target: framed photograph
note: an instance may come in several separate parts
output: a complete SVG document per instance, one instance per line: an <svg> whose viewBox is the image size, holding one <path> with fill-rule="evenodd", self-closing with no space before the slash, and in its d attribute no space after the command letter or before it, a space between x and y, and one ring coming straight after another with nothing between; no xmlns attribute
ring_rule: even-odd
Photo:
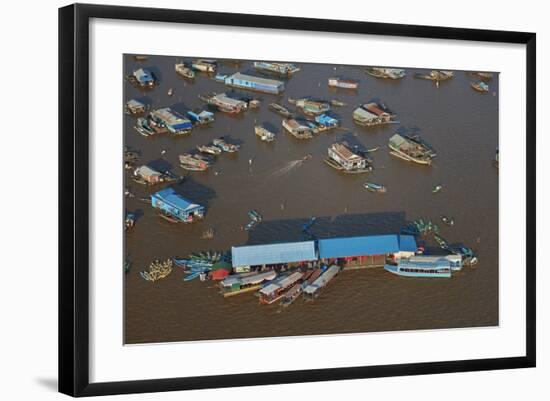
<svg viewBox="0 0 550 401"><path fill-rule="evenodd" d="M65 394L83 396L535 367L535 33L517 32L79 4L59 9L59 139L60 143L59 336L59 390Z"/></svg>

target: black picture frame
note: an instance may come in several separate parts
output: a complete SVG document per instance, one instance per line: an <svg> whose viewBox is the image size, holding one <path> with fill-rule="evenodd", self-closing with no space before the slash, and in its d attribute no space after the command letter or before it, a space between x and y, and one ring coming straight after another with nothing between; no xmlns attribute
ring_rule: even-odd
<svg viewBox="0 0 550 401"><path fill-rule="evenodd" d="M534 33L423 26L256 15L97 5L77 4L59 8L59 391L72 396L88 396L259 385L351 379L534 367L536 362L536 273L535 202L536 184L535 180L536 90L536 37ZM501 358L338 368L144 380L116 382L89 383L89 221L89 151L88 147L89 57L89 24L91 18L201 24L212 25L330 32L523 44L526 48L526 118L527 172L526 271L526 352L524 356Z"/></svg>

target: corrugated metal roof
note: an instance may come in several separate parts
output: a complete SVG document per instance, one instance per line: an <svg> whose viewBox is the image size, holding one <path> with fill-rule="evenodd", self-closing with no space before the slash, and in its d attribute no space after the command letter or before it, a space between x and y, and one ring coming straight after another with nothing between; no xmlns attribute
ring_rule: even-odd
<svg viewBox="0 0 550 401"><path fill-rule="evenodd" d="M226 80L237 80L248 81L257 83L265 85L269 85L279 87L277 86L283 85L283 82L277 80L260 77L258 77L237 72L237 73L227 77Z"/></svg>
<svg viewBox="0 0 550 401"><path fill-rule="evenodd" d="M360 107L356 109L355 109L353 113L353 115L355 118L359 118L363 119L370 120L377 118L378 117L374 114Z"/></svg>
<svg viewBox="0 0 550 401"><path fill-rule="evenodd" d="M254 266L268 264L275 264L317 260L315 249L315 245L314 241L305 241L303 242L285 243L232 247L232 261L233 267L240 266Z"/></svg>
<svg viewBox="0 0 550 401"><path fill-rule="evenodd" d="M391 253L395 253L399 251L399 241L397 235L377 235L373 236L349 237L340 238L322 239L318 241L319 247L319 254L320 258L332 258L371 255L375 255Z"/></svg>
<svg viewBox="0 0 550 401"><path fill-rule="evenodd" d="M416 252L418 248L416 242L415 237L411 235L399 235L399 247L400 251L411 252Z"/></svg>
<svg viewBox="0 0 550 401"><path fill-rule="evenodd" d="M146 165L141 165L136 171L137 173L143 177L159 176L162 174L161 173L157 171Z"/></svg>
<svg viewBox="0 0 550 401"><path fill-rule="evenodd" d="M190 123L190 121L167 107L168 108L163 108L155 110L151 114L162 120L166 123L170 125L174 125L181 124Z"/></svg>
<svg viewBox="0 0 550 401"><path fill-rule="evenodd" d="M313 294L319 289L327 285L328 282L337 275L340 269L338 266L333 266L330 267L320 276L311 284L307 286L303 291L307 294Z"/></svg>
<svg viewBox="0 0 550 401"><path fill-rule="evenodd" d="M186 199L175 191L172 187L166 188L151 195L151 198L155 197L160 200L167 204L180 210L186 211L190 211L196 209L203 208L201 205L195 204L190 201Z"/></svg>

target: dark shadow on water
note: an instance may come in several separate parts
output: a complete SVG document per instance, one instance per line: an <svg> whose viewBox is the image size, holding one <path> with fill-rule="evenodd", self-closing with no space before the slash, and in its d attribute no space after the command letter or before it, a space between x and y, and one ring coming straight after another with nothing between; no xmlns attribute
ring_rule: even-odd
<svg viewBox="0 0 550 401"><path fill-rule="evenodd" d="M58 380L55 378L35 378L36 382L41 386L45 388L50 391L57 392L58 390Z"/></svg>
<svg viewBox="0 0 550 401"><path fill-rule="evenodd" d="M304 241L312 238L308 233L318 239L340 237L347 237L371 235L398 234L402 228L408 224L405 212L385 212L381 213L347 214L318 217L307 232L303 229L310 221L310 217L299 219L264 221L257 225L255 229L249 232L249 236L246 244L251 245L278 242L285 242Z"/></svg>
<svg viewBox="0 0 550 401"><path fill-rule="evenodd" d="M215 190L200 183L196 180L190 175L187 175L179 182L172 186L174 190L185 198L190 200L203 206L207 207L210 200L214 199L217 195Z"/></svg>
<svg viewBox="0 0 550 401"><path fill-rule="evenodd" d="M148 166L157 171L162 172L170 171L172 168L172 164L167 161L167 160L160 158L155 160L154 160L147 163L147 167Z"/></svg>

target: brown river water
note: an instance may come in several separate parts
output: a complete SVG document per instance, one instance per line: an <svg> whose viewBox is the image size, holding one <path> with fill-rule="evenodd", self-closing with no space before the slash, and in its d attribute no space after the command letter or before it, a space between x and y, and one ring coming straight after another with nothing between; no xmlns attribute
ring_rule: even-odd
<svg viewBox="0 0 550 401"><path fill-rule="evenodd" d="M138 200L163 187L143 187L130 179L130 172L125 171L125 182L137 197L125 200L125 210L138 213L137 225L125 234L125 253L133 264L125 279L124 324L125 344L202 340L490 326L499 325L498 258L498 170L491 164L498 144L499 120L498 74L489 82L490 92L482 95L470 87L471 76L456 70L454 78L437 86L433 82L414 78L415 69L407 69L407 77L397 81L377 79L366 74L362 66L341 66L299 63L301 70L288 79L283 96L238 91L234 93L261 99L261 107L238 116L215 112L216 121L208 127L194 129L191 135L179 139L166 134L147 139L133 129L135 117L124 115L124 142L130 149L141 151L141 162L168 168L179 176L187 173L179 166L178 155L223 135L242 145L238 154L222 154L208 172L192 172L178 189L184 196L207 207L206 220L188 225L170 223L157 216L151 207ZM318 218L311 231L319 237L397 233L406 222L421 218L439 223L442 236L450 242L463 243L474 249L480 261L475 268L466 267L449 279L398 277L380 268L343 271L314 302L307 303L300 299L284 310L278 305L260 305L252 293L223 298L212 281L183 281L184 274L178 267L166 278L151 284L138 275L155 259L165 259L204 250L229 250L231 246L303 240L302 226L312 215ZM153 68L161 85L150 91L139 90L124 81L124 102L132 98L145 99L153 108L169 106L180 112L204 106L197 96L211 91L222 92L229 88L200 73L193 83L176 76L173 64L192 57L151 56L143 63L125 55L124 75L142 66ZM281 128L282 118L266 108L273 100L289 106L287 98L307 97L345 100L347 107L332 107L332 114L340 118L343 129L320 134L309 140L296 140ZM369 148L381 147L371 154L375 169L371 174L343 175L322 162L329 146L342 138ZM412 164L389 155L387 141L399 126L417 131L439 154L431 167ZM352 110L375 97L381 99L395 112L401 124L367 128L353 124ZM333 90L326 85L331 75L360 81L359 90ZM221 73L243 72L258 76L248 60L239 64L225 60L220 67ZM253 133L257 123L277 131L275 143L261 142ZM244 231L250 209L257 209L265 219L253 231ZM362 188L366 180L386 185L387 194L373 194ZM442 215L453 216L456 224L450 228L439 221ZM213 239L201 239L202 232L210 227L216 231ZM444 185L441 193L431 194L436 183ZM175 91L171 98L167 93L170 87ZM300 161L308 153L312 159Z"/></svg>

